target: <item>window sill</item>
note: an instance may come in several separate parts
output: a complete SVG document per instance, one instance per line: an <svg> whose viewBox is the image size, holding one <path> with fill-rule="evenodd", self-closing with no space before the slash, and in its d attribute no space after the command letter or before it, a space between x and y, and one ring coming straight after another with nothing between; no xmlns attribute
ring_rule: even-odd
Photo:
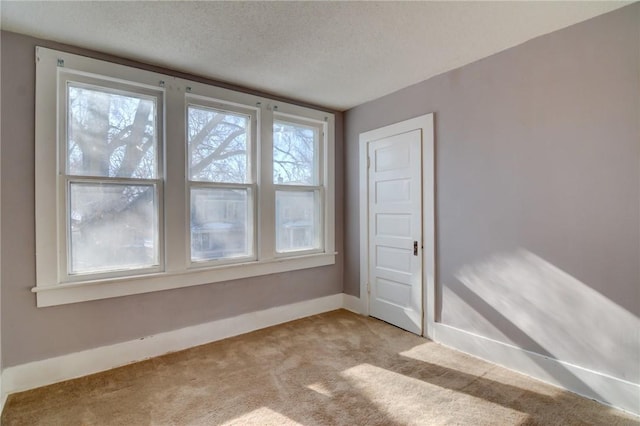
<svg viewBox="0 0 640 426"><path fill-rule="evenodd" d="M32 292L36 293L37 307L44 307L144 293L193 286L297 270L330 265L335 264L335 257L337 253L322 253L294 257L278 258L267 261L256 261L174 272L165 272L132 277L117 278L59 284L55 285L33 287Z"/></svg>

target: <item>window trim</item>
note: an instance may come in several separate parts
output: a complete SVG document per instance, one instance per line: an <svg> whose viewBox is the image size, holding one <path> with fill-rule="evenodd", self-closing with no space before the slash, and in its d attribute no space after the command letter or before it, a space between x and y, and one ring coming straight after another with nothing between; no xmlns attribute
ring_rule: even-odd
<svg viewBox="0 0 640 426"><path fill-rule="evenodd" d="M49 49L36 47L36 179L36 286L31 290L36 294L37 306L42 307L122 296L213 283L335 264L335 173L334 158L335 118L333 114L198 82ZM165 209L160 209L161 232L164 243L164 270L143 275L95 277L79 281L62 281L58 275L58 215L59 186L52 176L60 176L57 164L59 135L58 130L59 115L50 113L57 110L58 70L90 77L94 75L116 83L144 85L164 93L163 143L159 140L159 151L162 173L159 177L162 187L158 188ZM257 236L255 250L259 260L190 267L190 238L187 230L189 205L188 201L186 129L185 119L187 98L200 96L220 100L226 104L248 109L255 108L261 124L255 130L259 142L254 142L252 147L255 158L254 195L259 201L255 203ZM278 115L288 115L311 121L324 122L326 127L325 145L322 155L324 166L321 171L323 181L324 203L322 211L324 249L317 252L298 252L293 256L279 257L275 251L275 186L273 182L273 166L262 160L264 153L272 152L274 112ZM57 215L46 214L53 207Z"/></svg>
<svg viewBox="0 0 640 426"><path fill-rule="evenodd" d="M261 125L259 108L230 102L215 98L194 94L193 86L185 95L185 157L186 161L185 165L187 208L187 215L186 228L188 269L212 267L229 264L244 263L250 261L258 261L260 257L257 247L257 240L258 228L257 224L258 208L257 164L259 159L256 153L259 142L258 131ZM189 107L196 107L238 114L244 114L249 116L249 128L250 138L247 155L247 161L249 165L247 172L248 176L245 183L216 182L192 180L189 172L190 166L190 156L188 142L188 119ZM251 204L251 220L248 227L251 234L252 251L249 255L228 258L201 260L193 260L191 250L192 245L191 230L191 194L193 188L232 189L247 189L250 195L249 200Z"/></svg>
<svg viewBox="0 0 640 426"><path fill-rule="evenodd" d="M273 113L273 119L271 125L271 129L276 121L288 124L312 128L316 128L318 132L317 146L315 148L318 152L314 159L315 176L316 184L312 185L288 184L284 183L280 184L273 182L273 173L271 179L273 186L273 196L275 200L277 191L306 192L315 191L319 194L316 202L321 204L317 210L319 215L318 222L319 229L316 230L316 234L319 241L319 247L307 249L280 251L277 250L277 242L274 242L275 258L281 258L294 257L294 256L318 253L324 253L327 242L327 235L325 231L327 224L326 216L328 213L327 209L322 209L327 203L327 185L330 179L326 165L328 165L329 135L333 133L329 131L329 121L326 117L322 120L296 115L278 110L279 111ZM277 218L274 215L274 227Z"/></svg>
<svg viewBox="0 0 640 426"><path fill-rule="evenodd" d="M164 222L163 217L164 207L163 203L164 147L164 120L165 92L162 87L153 87L141 82L126 82L108 77L101 78L85 73L58 67L57 76L58 146L57 153L57 201L56 212L58 219L57 241L58 251L58 282L79 282L98 279L142 275L161 272L164 268ZM155 194L155 206L157 233L157 248L158 264L141 268L125 269L88 273L71 273L71 249L70 232L67 213L70 209L70 190L72 183L118 184L125 185L153 185ZM155 100L156 120L155 178L114 177L102 176L86 176L68 173L68 142L69 116L68 103L70 86L99 90L124 96L132 94Z"/></svg>

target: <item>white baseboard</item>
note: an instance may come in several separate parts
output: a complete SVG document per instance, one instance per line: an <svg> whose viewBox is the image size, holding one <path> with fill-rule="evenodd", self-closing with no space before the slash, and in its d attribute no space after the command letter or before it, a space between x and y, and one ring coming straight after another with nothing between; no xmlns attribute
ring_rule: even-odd
<svg viewBox="0 0 640 426"><path fill-rule="evenodd" d="M536 353L524 350L521 348L436 322L435 327L435 341L458 350L488 361L508 368L586 397L636 415L640 415L640 385Z"/></svg>
<svg viewBox="0 0 640 426"><path fill-rule="evenodd" d="M2 371L2 392L1 396L3 403L8 394L35 388L107 370L135 362L242 334L275 325L338 309L343 308L343 293L249 313L233 317L162 333L134 340L96 348L47 359L9 367Z"/></svg>
<svg viewBox="0 0 640 426"><path fill-rule="evenodd" d="M245 314L133 340L10 367L4 369L0 375L0 413L4 406L8 394L26 390L103 371L164 354L181 350L332 310L343 308L359 314L363 312L360 298L341 293L320 298ZM437 322L434 326L435 341L458 350L522 373L633 414L640 415L640 385L554 359Z"/></svg>
<svg viewBox="0 0 640 426"><path fill-rule="evenodd" d="M362 314L363 312L361 304L361 299L358 297L343 293L343 303L342 307L347 310L353 312L357 314Z"/></svg>

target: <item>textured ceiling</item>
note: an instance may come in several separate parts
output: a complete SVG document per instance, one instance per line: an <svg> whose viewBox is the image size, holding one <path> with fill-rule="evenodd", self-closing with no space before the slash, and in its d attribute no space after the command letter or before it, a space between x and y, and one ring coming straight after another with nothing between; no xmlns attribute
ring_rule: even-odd
<svg viewBox="0 0 640 426"><path fill-rule="evenodd" d="M339 110L347 109L542 35L623 6L628 2L337 2L111 2L27 2L2 0L0 4L2 29L83 47L203 76Z"/></svg>

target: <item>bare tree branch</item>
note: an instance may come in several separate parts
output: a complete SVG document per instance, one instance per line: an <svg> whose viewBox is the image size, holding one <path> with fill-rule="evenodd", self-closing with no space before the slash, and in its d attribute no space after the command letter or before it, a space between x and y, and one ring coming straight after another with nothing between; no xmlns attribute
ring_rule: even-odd
<svg viewBox="0 0 640 426"><path fill-rule="evenodd" d="M194 149L204 142L212 131L224 120L225 116L224 114L216 114L212 120L208 121L198 133L192 137L189 138L189 145Z"/></svg>
<svg viewBox="0 0 640 426"><path fill-rule="evenodd" d="M143 149L143 143L146 127L149 123L149 117L152 105L150 102L140 102L136 111L134 121L132 125L132 130L126 138L125 143L126 149L124 157L116 176L123 177L131 177L136 169L141 159L147 151ZM147 149L152 145L149 143Z"/></svg>
<svg viewBox="0 0 640 426"><path fill-rule="evenodd" d="M220 145L210 154L205 157L199 162L196 164L191 166L190 171L190 175L193 176L198 174L201 172L216 159L228 158L229 157L246 153L246 150L242 150L232 151L236 153L232 155L225 155L224 151L231 143L237 137L245 133L245 129L240 129L236 131L231 133L230 133Z"/></svg>

